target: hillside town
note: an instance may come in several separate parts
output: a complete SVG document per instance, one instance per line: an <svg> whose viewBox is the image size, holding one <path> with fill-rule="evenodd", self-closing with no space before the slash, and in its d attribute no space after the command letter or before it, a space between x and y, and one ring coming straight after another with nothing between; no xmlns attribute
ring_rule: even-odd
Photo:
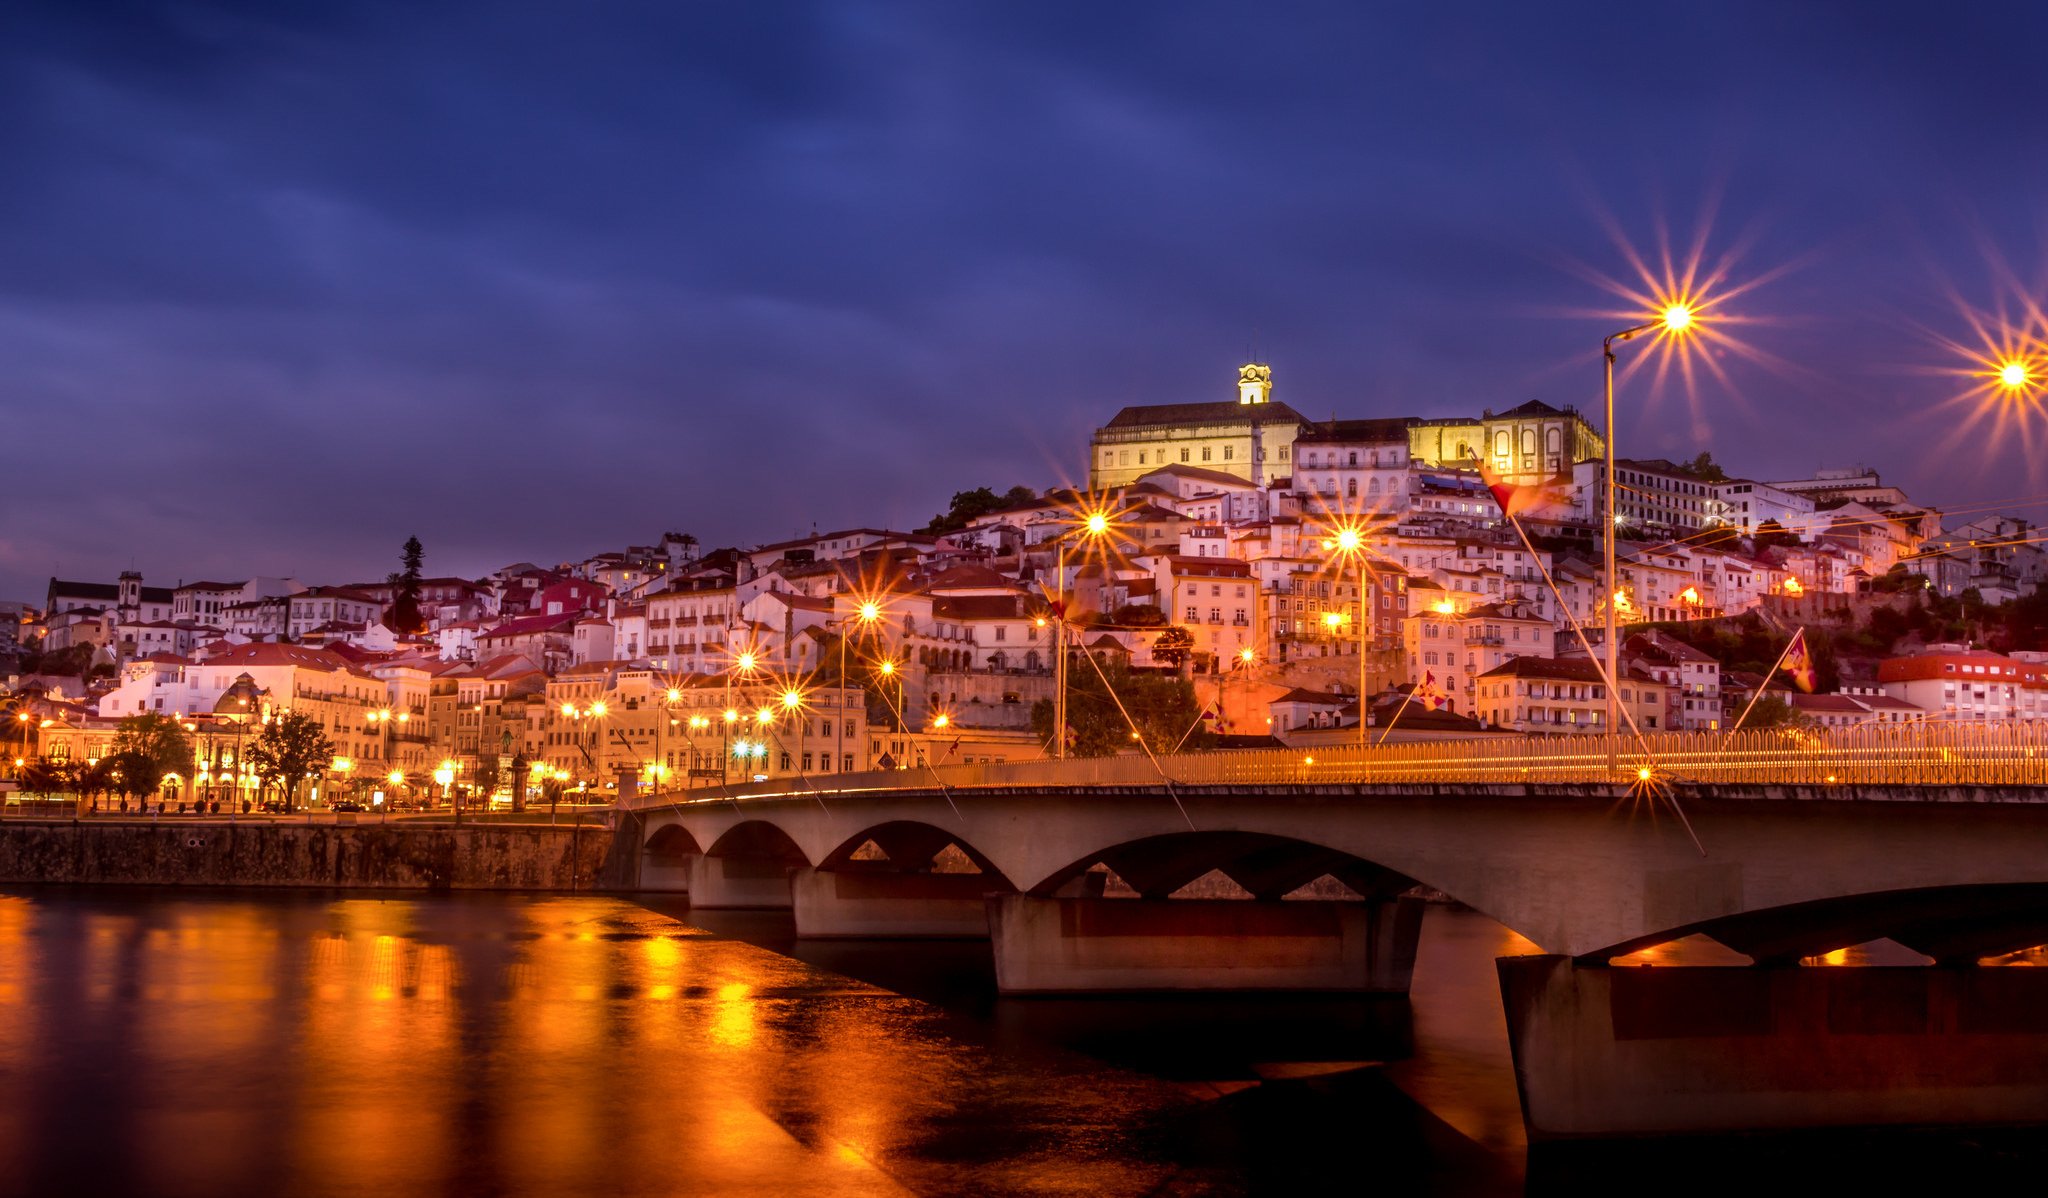
<svg viewBox="0 0 2048 1198"><path fill-rule="evenodd" d="M1946 515L1859 466L1788 479L1743 478L1703 454L1693 461L1615 460L1616 587L1603 587L1604 439L1580 412L1535 400L1462 419L1310 419L1275 397L1272 369L1252 362L1216 400L1122 408L1090 438L1086 487L964 491L924 529L840 528L766 545L709 548L682 532L545 565L521 560L476 578L429 575L417 540L387 579L50 579L44 595L4 606L8 776L72 769L109 755L125 719L160 715L191 737L193 768L162 783L179 802L244 804L258 791L244 743L287 711L317 723L333 750L309 796L418 804L573 792L596 801L633 790L934 764L1015 761L1056 753L1339 744L1378 740L1605 732L1602 629L1611 603L1620 634L1618 702L1641 730L1710 732L1792 721L1814 725L2048 719L2048 654L2021 615L2048 567L2031 523L2005 514ZM1185 701L1142 729L1088 730L1084 690L1113 691L1147 678L1170 678ZM1808 694L1770 667L1800 629L1820 653L1823 685ZM1519 489L1521 530L1511 529L1489 485ZM1069 690L1064 747L1053 734Z"/></svg>

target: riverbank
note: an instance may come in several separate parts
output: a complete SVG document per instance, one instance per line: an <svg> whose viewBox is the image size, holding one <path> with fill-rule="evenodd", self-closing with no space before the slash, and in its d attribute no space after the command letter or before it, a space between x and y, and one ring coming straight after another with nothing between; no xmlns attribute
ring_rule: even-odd
<svg viewBox="0 0 2048 1198"><path fill-rule="evenodd" d="M332 887L380 890L588 890L605 885L612 833L599 824L466 823L462 826L409 822L356 825L167 817L160 820L11 821L0 827L0 883L48 883L280 887Z"/></svg>

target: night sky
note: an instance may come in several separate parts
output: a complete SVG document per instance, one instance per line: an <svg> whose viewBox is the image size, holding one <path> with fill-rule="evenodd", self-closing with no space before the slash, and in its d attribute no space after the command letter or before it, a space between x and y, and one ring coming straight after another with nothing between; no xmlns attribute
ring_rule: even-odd
<svg viewBox="0 0 2048 1198"><path fill-rule="evenodd" d="M51 3L0 12L0 598L38 598L47 575L100 579L134 566L155 582L291 573L311 582L383 577L416 532L433 573L479 573L521 558L547 563L681 530L712 544L768 542L811 527L921 524L961 488L1083 481L1086 434L1124 404L1227 399L1247 354L1274 365L1275 395L1312 417L1470 414L1535 398L1597 410L1599 339L1629 312L1595 277L1634 281L1622 240L1654 255L1661 222L1681 252L1707 215L1709 257L1739 250L1732 281L1767 280L1725 305L1740 345L1691 389L1638 371L1622 392L1624 456L1714 454L1736 472L1769 479L1865 461L1925 501L1962 507L2047 491L2017 431L1958 436L1956 359L1936 338L1971 336L1963 305L1990 310L2041 288L2048 233L2048 6L1973 4L1410 5L845 3Z"/></svg>

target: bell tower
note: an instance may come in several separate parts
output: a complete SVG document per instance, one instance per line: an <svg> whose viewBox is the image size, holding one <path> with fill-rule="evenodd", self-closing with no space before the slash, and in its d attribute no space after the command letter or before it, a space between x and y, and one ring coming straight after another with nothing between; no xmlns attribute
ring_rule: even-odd
<svg viewBox="0 0 2048 1198"><path fill-rule="evenodd" d="M1272 372L1270 366L1260 363L1249 363L1241 367L1238 383L1240 405L1263 404L1269 402L1272 385Z"/></svg>

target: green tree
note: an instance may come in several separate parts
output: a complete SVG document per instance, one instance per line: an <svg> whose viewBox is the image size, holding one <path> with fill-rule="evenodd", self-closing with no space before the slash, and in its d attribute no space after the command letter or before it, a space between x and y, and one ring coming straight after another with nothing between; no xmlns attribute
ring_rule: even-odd
<svg viewBox="0 0 2048 1198"><path fill-rule="evenodd" d="M402 572L390 575L387 580L393 588L393 601L387 613L387 619L393 631L408 635L415 635L426 630L426 621L420 609L420 589L423 561L423 547L417 536L411 536L402 547Z"/></svg>
<svg viewBox="0 0 2048 1198"><path fill-rule="evenodd" d="M107 757L90 762L73 764L69 771L71 786L82 800L93 800L96 807L99 797L114 793L115 787L113 758Z"/></svg>
<svg viewBox="0 0 2048 1198"><path fill-rule="evenodd" d="M1117 628L1162 628L1168 626L1170 622L1165 614L1158 606L1151 604L1127 604L1116 609L1111 615L1109 623Z"/></svg>
<svg viewBox="0 0 2048 1198"><path fill-rule="evenodd" d="M1197 724L1202 708L1189 681L1178 676L1148 671L1132 671L1120 661L1101 662L1102 674L1085 661L1078 661L1069 669L1068 720L1072 733L1069 753L1078 756L1104 756L1137 749L1130 722L1135 722L1145 745L1155 752L1170 752L1186 737L1184 750L1205 748L1214 738ZM1031 710L1032 727L1043 743L1052 744L1054 721L1052 700L1039 700ZM1128 722L1111 696L1111 688L1132 719Z"/></svg>
<svg viewBox="0 0 2048 1198"><path fill-rule="evenodd" d="M191 739L179 721L160 714L148 713L125 718L118 724L112 755L122 776L122 792L139 797L154 794L160 787L165 776L172 773L187 774L193 767L193 749Z"/></svg>
<svg viewBox="0 0 2048 1198"><path fill-rule="evenodd" d="M479 801L475 806L479 809L486 809L502 778L498 755L491 752L484 752L479 755L476 767L472 774L475 791Z"/></svg>
<svg viewBox="0 0 2048 1198"><path fill-rule="evenodd" d="M973 520L989 513L1035 501L1040 497L1029 488L1020 485L1011 488L1000 496L987 486L953 494L947 513L934 517L924 531L936 534L958 531L964 528Z"/></svg>
<svg viewBox="0 0 2048 1198"><path fill-rule="evenodd" d="M1194 650L1195 640L1188 630L1179 626L1168 626L1156 636L1152 644L1151 653L1155 662L1178 669L1183 668L1190 659Z"/></svg>
<svg viewBox="0 0 2048 1198"><path fill-rule="evenodd" d="M1690 462L1680 467L1685 473L1703 481L1712 482L1727 482L1728 477L1724 470L1715 462L1710 452L1701 452Z"/></svg>
<svg viewBox="0 0 2048 1198"><path fill-rule="evenodd" d="M72 782L71 772L61 765L53 762L36 761L27 763L21 772L20 783L24 791L44 795L50 795L70 791Z"/></svg>
<svg viewBox="0 0 2048 1198"><path fill-rule="evenodd" d="M1745 731L1785 727L1809 727L1813 721L1799 714L1789 701L1775 695L1768 694L1758 699L1739 729Z"/></svg>
<svg viewBox="0 0 2048 1198"><path fill-rule="evenodd" d="M1799 542L1797 536L1788 531L1774 519L1766 519L1756 526L1752 539L1753 550L1759 553L1769 548L1796 546Z"/></svg>
<svg viewBox="0 0 2048 1198"><path fill-rule="evenodd" d="M62 649L27 654L22 660L21 673L71 677L82 676L91 666L96 647L89 643L80 643Z"/></svg>
<svg viewBox="0 0 2048 1198"><path fill-rule="evenodd" d="M247 751L246 756L255 773L265 786L277 785L286 811L292 809L299 783L329 765L334 755L334 744L317 722L299 713L286 712L264 724L260 734Z"/></svg>

